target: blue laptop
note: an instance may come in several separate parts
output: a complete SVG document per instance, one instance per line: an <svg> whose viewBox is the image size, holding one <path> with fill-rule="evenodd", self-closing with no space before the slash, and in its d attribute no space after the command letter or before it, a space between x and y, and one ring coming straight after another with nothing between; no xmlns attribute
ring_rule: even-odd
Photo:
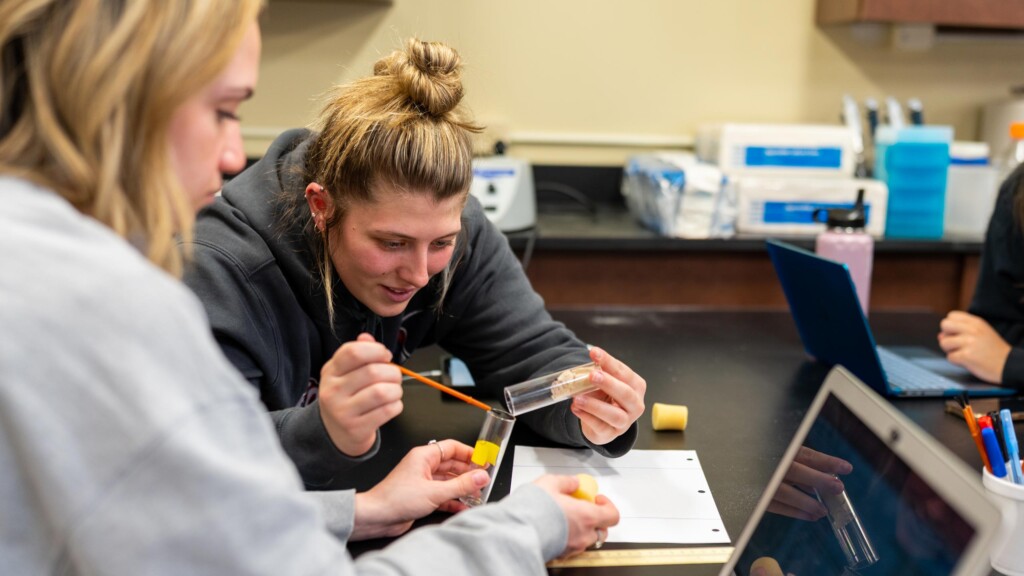
<svg viewBox="0 0 1024 576"><path fill-rule="evenodd" d="M768 239L767 248L788 303L804 347L810 356L830 366L840 364L880 394L892 397L923 396L954 396L966 391L970 396L1012 396L1016 390L981 382L964 369L950 363L942 356L922 347L888 347L877 346L867 320L860 306L853 281L846 265L780 241Z"/></svg>

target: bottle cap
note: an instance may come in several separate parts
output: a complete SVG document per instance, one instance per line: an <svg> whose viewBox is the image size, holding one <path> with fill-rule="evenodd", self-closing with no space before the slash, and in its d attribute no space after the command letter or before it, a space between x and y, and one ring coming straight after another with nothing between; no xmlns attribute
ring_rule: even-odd
<svg viewBox="0 0 1024 576"><path fill-rule="evenodd" d="M1024 122L1015 122L1010 124L1009 132L1011 139L1024 139Z"/></svg>
<svg viewBox="0 0 1024 576"><path fill-rule="evenodd" d="M863 200L865 190L862 188L858 190L857 200L850 209L840 208L827 209L821 208L815 210L812 216L814 220L820 222L819 214L824 213L826 216L826 225L830 228L858 228L863 229L866 225L866 215Z"/></svg>

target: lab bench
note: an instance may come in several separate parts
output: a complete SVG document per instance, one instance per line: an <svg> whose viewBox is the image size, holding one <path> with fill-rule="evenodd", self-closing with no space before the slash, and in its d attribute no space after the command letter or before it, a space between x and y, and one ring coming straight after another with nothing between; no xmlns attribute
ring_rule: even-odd
<svg viewBox="0 0 1024 576"><path fill-rule="evenodd" d="M666 307L552 307L552 315L585 341L601 344L647 380L646 406L659 402L689 406L689 423L685 431L653 431L649 412L640 417L636 450L695 450L732 545L736 542L829 368L808 359L790 315L786 311L701 309ZM358 467L354 487L362 491L371 487L413 447L444 437L471 443L480 428L480 410L424 386L406 385L403 413L381 428L381 452ZM981 459L963 421L946 413L944 398L892 399L895 406L974 470L981 470ZM940 316L931 312L879 311L872 319L872 329L880 344L892 346L925 346L937 351L934 335ZM722 564L684 565L552 569L549 574L561 576L714 576ZM515 449L507 450L492 493L497 500L509 493ZM407 367L419 371L438 368L440 349L417 350ZM522 424L514 430L510 446L554 446ZM385 546L390 538L349 543L350 552L357 555ZM680 546L675 544L612 543L606 549ZM435 523L448 517L436 513L416 525ZM475 396L496 405L499 400L471 392ZM740 419L733 423L722 415L737 415Z"/></svg>
<svg viewBox="0 0 1024 576"><path fill-rule="evenodd" d="M597 201L585 209L550 209L540 202L537 224L532 230L507 233L511 247L521 257L533 286L549 305L670 305L754 309L758 308L779 309L787 306L761 236L703 240L662 237L642 227L621 203ZM941 240L876 240L870 302L872 311L917 308L940 314L967 306L974 291L983 240L981 236L967 237L948 237ZM813 237L781 238L813 251Z"/></svg>

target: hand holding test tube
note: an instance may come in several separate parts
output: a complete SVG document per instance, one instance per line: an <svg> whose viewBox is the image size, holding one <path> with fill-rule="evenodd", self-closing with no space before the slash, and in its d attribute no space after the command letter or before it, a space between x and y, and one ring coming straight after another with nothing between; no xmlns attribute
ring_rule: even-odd
<svg viewBox="0 0 1024 576"><path fill-rule="evenodd" d="M598 367L592 362L555 373L544 375L506 388L504 392L506 402L512 415L517 416L527 413L596 389L596 385L590 380L590 374Z"/></svg>
<svg viewBox="0 0 1024 576"><path fill-rule="evenodd" d="M844 460L812 449L806 446L801 446L768 507L768 511L785 516L810 521L816 521L828 515L828 510L824 504L815 498L812 494L840 494L845 488L843 483L836 474L849 474L852 470L850 463Z"/></svg>
<svg viewBox="0 0 1024 576"><path fill-rule="evenodd" d="M497 409L493 409L485 413L485 419L472 453L471 462L474 467L485 470L490 478L489 482L476 494L472 494L459 499L468 506L477 506L487 502L514 426L515 418L506 412Z"/></svg>

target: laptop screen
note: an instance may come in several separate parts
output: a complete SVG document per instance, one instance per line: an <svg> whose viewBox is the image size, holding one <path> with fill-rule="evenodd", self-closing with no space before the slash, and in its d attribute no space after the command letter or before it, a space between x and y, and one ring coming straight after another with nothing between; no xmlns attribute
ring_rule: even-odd
<svg viewBox="0 0 1024 576"><path fill-rule="evenodd" d="M914 456L894 449L909 423L896 423L881 428L867 425L833 390L823 390L823 399L815 402L801 431L807 430L801 442L788 450L784 472L778 471L770 486L771 500L766 494L742 538L737 557L733 558L735 574L781 574L797 576L855 574L880 575L939 575L964 573L963 561L972 543L977 547L978 516L965 509L966 503L981 494L980 485L964 491L964 503L953 497L949 486L936 489L937 477L949 463L941 459L949 453L930 455L928 447L900 446L914 450ZM924 467L934 468L923 475L916 472Z"/></svg>

